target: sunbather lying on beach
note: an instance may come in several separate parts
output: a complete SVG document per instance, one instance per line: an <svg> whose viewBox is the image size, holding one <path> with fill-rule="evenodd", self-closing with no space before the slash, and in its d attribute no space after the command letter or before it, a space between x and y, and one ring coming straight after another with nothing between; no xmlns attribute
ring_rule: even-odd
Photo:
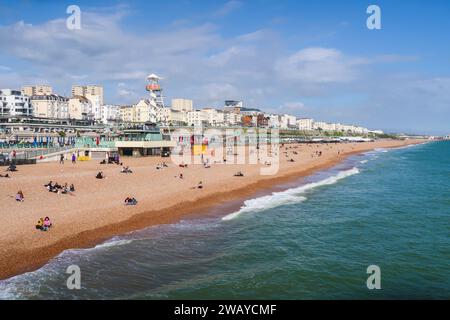
<svg viewBox="0 0 450 320"><path fill-rule="evenodd" d="M235 173L234 176L238 177L242 177L245 175L240 171L239 171Z"/></svg>
<svg viewBox="0 0 450 320"><path fill-rule="evenodd" d="M203 187L202 181L199 181L198 185L191 188L194 189L202 189Z"/></svg>
<svg viewBox="0 0 450 320"><path fill-rule="evenodd" d="M124 202L125 205L135 205L137 204L137 200L136 199L131 197L127 197Z"/></svg>
<svg viewBox="0 0 450 320"><path fill-rule="evenodd" d="M5 178L10 178L9 174L7 173L4 175L0 174L0 177Z"/></svg>

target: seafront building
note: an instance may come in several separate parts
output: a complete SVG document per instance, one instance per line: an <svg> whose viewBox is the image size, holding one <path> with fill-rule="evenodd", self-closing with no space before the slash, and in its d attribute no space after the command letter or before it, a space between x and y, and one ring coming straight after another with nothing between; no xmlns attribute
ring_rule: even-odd
<svg viewBox="0 0 450 320"><path fill-rule="evenodd" d="M34 85L32 86L23 86L22 89L22 93L30 97L38 95L51 95L53 92L53 90L51 86L49 85Z"/></svg>
<svg viewBox="0 0 450 320"><path fill-rule="evenodd" d="M90 100L83 96L74 96L68 100L68 108L69 118L73 119L94 121L94 114L92 108L92 104Z"/></svg>
<svg viewBox="0 0 450 320"><path fill-rule="evenodd" d="M165 105L159 76L152 74L147 77L148 84L144 87L148 93L147 97L141 99L132 105L122 106L103 103L103 87L96 85L73 85L72 96L68 98L53 93L53 88L49 85L24 86L20 90L0 89L0 148L17 145L25 145L32 148L48 148L58 146L67 150L76 147L78 151L82 150L87 156L95 158L104 156L115 152L124 155L141 156L167 153L175 142L170 140L170 133L177 127L186 127L265 128L278 129L290 139L299 135L312 136L354 135L383 134L381 130L369 130L360 126L316 121L310 118L298 118L294 115L267 113L255 108L245 108L242 100L226 100L221 108L208 107L194 109L193 100L182 98L172 99L170 107Z"/></svg>
<svg viewBox="0 0 450 320"><path fill-rule="evenodd" d="M103 87L98 85L73 85L71 90L72 96L83 96L89 99L90 99L94 97L98 97L99 104L102 105L104 104L103 91Z"/></svg>
<svg viewBox="0 0 450 320"><path fill-rule="evenodd" d="M172 99L171 104L171 109L177 111L181 111L188 112L193 110L193 101L189 99L184 99L178 98L176 99Z"/></svg>
<svg viewBox="0 0 450 320"><path fill-rule="evenodd" d="M69 119L69 99L55 94L40 93L40 94L33 95L30 97L30 101L33 108L33 115L36 117L46 118L65 119Z"/></svg>
<svg viewBox="0 0 450 320"><path fill-rule="evenodd" d="M297 120L298 129L301 130L305 131L309 131L313 130L313 119L309 118L302 118Z"/></svg>
<svg viewBox="0 0 450 320"><path fill-rule="evenodd" d="M33 110L32 106L30 102L30 98L22 93L22 91L9 89L0 89L0 116L33 116Z"/></svg>
<svg viewBox="0 0 450 320"><path fill-rule="evenodd" d="M121 118L120 109L121 111L121 106L117 105L102 105L100 108L100 114L101 122L104 124L110 124L120 122Z"/></svg>

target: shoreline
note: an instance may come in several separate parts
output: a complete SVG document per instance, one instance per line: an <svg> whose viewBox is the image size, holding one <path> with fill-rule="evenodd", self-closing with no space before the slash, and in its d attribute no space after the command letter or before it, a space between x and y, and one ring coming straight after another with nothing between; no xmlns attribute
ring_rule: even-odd
<svg viewBox="0 0 450 320"><path fill-rule="evenodd" d="M204 215L213 208L234 201L236 205L260 192L268 192L278 185L285 184L323 170L333 167L354 155L361 154L381 147L379 145L370 145L356 150L350 150L339 155L330 156L326 161L304 168L300 167L282 172L268 178L261 178L226 191L220 191L194 198L190 201L179 201L175 204L162 209L148 210L134 214L124 220L89 229L76 233L67 235L47 245L39 246L39 253L45 253L37 256L35 250L26 247L22 250L15 250L13 255L9 255L6 260L0 266L0 280L8 278L38 269L65 250L77 248L90 248L115 236L150 227L163 224L169 224L178 222L183 218L197 218ZM381 148L399 148L414 144L427 142L422 140L413 141L392 141L388 145Z"/></svg>

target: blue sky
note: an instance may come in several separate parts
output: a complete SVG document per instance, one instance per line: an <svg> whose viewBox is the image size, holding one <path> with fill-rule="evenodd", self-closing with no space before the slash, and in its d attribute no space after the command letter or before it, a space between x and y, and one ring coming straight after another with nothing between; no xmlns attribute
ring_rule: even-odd
<svg viewBox="0 0 450 320"><path fill-rule="evenodd" d="M177 97L192 98L196 107L221 107L225 99L242 99L246 106L279 113L291 113L301 117L311 117L320 120L359 124L375 129L399 132L441 134L450 134L450 47L448 39L450 32L450 1L395 0L375 1L348 0L338 1L268 1L264 0L232 1L190 0L174 1L21 1L0 1L0 88L18 88L23 84L50 83L58 94L68 95L72 84L102 84L105 88L105 99L107 103L130 104L145 96L145 76L151 72L162 76L167 100ZM382 30L369 30L366 26L366 9L371 3L381 7ZM81 30L67 30L66 25L66 8L73 3L81 8Z"/></svg>

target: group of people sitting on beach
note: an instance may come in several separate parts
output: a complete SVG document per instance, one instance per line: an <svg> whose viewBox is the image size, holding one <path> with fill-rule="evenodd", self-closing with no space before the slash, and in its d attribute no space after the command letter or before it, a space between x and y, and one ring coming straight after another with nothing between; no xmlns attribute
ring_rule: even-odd
<svg viewBox="0 0 450 320"><path fill-rule="evenodd" d="M18 171L16 165L12 164L10 164L6 170L7 171L14 172Z"/></svg>
<svg viewBox="0 0 450 320"><path fill-rule="evenodd" d="M37 223L36 225L36 229L43 231L48 231L52 226L52 222L51 222L49 217L44 217L46 218L40 218Z"/></svg>
<svg viewBox="0 0 450 320"><path fill-rule="evenodd" d="M124 204L127 205L135 205L137 204L137 200L133 197L128 197L124 200Z"/></svg>
<svg viewBox="0 0 450 320"><path fill-rule="evenodd" d="M107 159L103 160L99 163L102 164L112 164L121 165L122 167L123 163L122 162L110 159L106 160Z"/></svg>
<svg viewBox="0 0 450 320"><path fill-rule="evenodd" d="M127 173L125 174L132 173L132 170L127 166L123 166L121 170L121 173Z"/></svg>
<svg viewBox="0 0 450 320"><path fill-rule="evenodd" d="M75 192L75 188L73 183L69 186L67 182L63 185L64 186L58 184L57 182L53 183L51 180L50 182L44 185L44 187L46 187L49 192L51 192L59 194L66 194L71 192Z"/></svg>
<svg viewBox="0 0 450 320"><path fill-rule="evenodd" d="M165 168L169 166L164 162L157 164L156 169L159 170L163 170L161 169Z"/></svg>
<svg viewBox="0 0 450 320"><path fill-rule="evenodd" d="M188 168L188 165L183 162L180 164L179 163L179 167L186 168Z"/></svg>

